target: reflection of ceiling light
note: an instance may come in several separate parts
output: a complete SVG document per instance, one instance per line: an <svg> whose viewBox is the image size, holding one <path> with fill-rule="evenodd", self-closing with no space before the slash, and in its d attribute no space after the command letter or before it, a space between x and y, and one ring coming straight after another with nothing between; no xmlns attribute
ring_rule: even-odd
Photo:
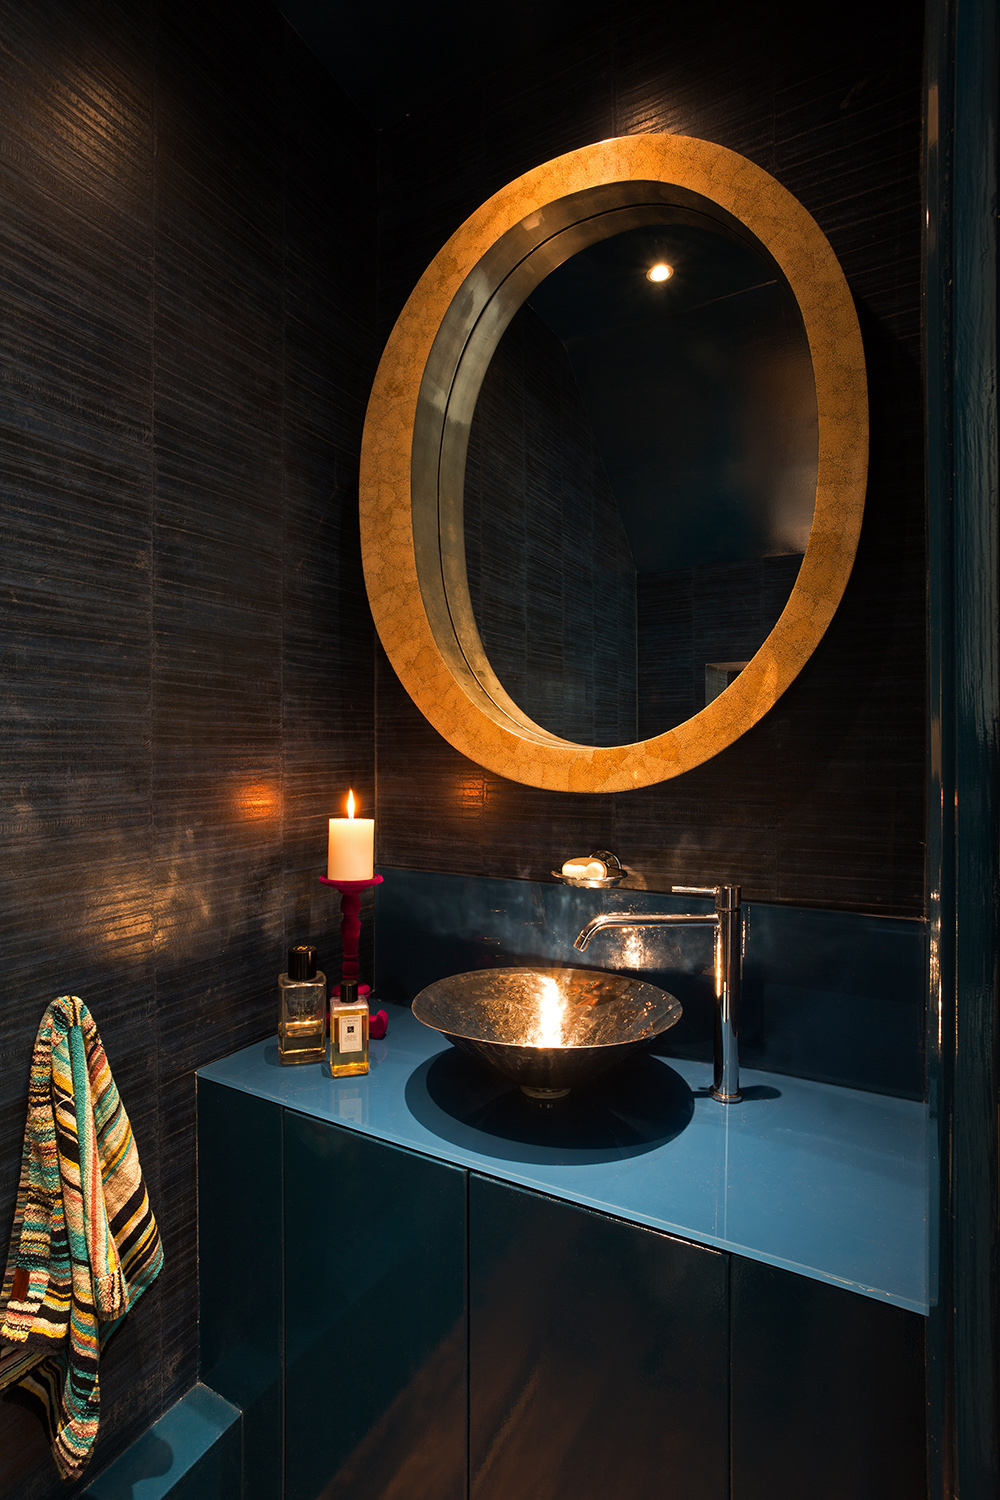
<svg viewBox="0 0 1000 1500"><path fill-rule="evenodd" d="M655 283L665 282L673 275L673 269L670 265L660 262L652 266L646 273L647 279Z"/></svg>

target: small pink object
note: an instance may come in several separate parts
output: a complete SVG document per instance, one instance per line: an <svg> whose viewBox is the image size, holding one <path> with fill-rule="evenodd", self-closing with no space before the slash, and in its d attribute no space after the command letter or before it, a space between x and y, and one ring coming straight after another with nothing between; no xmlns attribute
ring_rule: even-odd
<svg viewBox="0 0 1000 1500"><path fill-rule="evenodd" d="M388 1026L388 1018L387 1013L383 1010L379 1010L376 1014L370 1017L369 1026L369 1034L372 1039L378 1040L384 1038L387 1032Z"/></svg>

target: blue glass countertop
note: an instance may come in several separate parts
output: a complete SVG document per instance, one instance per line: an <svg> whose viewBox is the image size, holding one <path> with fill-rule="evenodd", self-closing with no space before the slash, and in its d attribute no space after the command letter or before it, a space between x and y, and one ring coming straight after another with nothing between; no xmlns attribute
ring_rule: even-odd
<svg viewBox="0 0 1000 1500"><path fill-rule="evenodd" d="M712 1073L708 1064L640 1053L601 1080L553 1105L536 1105L505 1081L482 1070L402 1007L389 1006L389 1036L372 1044L369 1075L332 1081L317 1064L281 1067L275 1041L259 1043L199 1070L199 1077L273 1101L290 1109L538 1191L837 1285L922 1313L927 1312L927 1118L923 1104L765 1072L742 1071L743 1102L725 1107L707 1097Z"/></svg>

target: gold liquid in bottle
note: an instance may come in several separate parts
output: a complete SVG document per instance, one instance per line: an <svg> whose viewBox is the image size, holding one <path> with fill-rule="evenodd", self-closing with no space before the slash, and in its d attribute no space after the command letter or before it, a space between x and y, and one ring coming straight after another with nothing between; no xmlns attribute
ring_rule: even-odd
<svg viewBox="0 0 1000 1500"><path fill-rule="evenodd" d="M292 1019L279 1023L279 1049L281 1061L287 1063L322 1060L324 1027L322 1021Z"/></svg>
<svg viewBox="0 0 1000 1500"><path fill-rule="evenodd" d="M326 1040L326 1069L331 1077L336 1078L365 1074L369 1071L369 1009L366 1001L358 995L357 980L342 980L339 995L331 995L329 1007Z"/></svg>
<svg viewBox="0 0 1000 1500"><path fill-rule="evenodd" d="M288 951L288 971L279 976L280 1007L278 1033L280 1062L285 1065L322 1061L324 1056L324 1023L326 996L326 976L316 968L316 949L308 945L301 945Z"/></svg>

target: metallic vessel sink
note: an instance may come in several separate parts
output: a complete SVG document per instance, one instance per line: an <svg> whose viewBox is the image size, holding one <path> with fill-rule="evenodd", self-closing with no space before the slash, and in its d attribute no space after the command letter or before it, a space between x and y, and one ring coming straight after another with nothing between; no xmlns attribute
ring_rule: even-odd
<svg viewBox="0 0 1000 1500"><path fill-rule="evenodd" d="M486 1062L519 1085L530 1096L543 1099L559 1098L575 1086L618 1062L677 1022L683 1012L678 1000L652 984L618 974L572 968L551 969L499 968L464 973L434 982L419 993L413 1003L413 1014L424 1024L442 1033L458 1048Z"/></svg>

